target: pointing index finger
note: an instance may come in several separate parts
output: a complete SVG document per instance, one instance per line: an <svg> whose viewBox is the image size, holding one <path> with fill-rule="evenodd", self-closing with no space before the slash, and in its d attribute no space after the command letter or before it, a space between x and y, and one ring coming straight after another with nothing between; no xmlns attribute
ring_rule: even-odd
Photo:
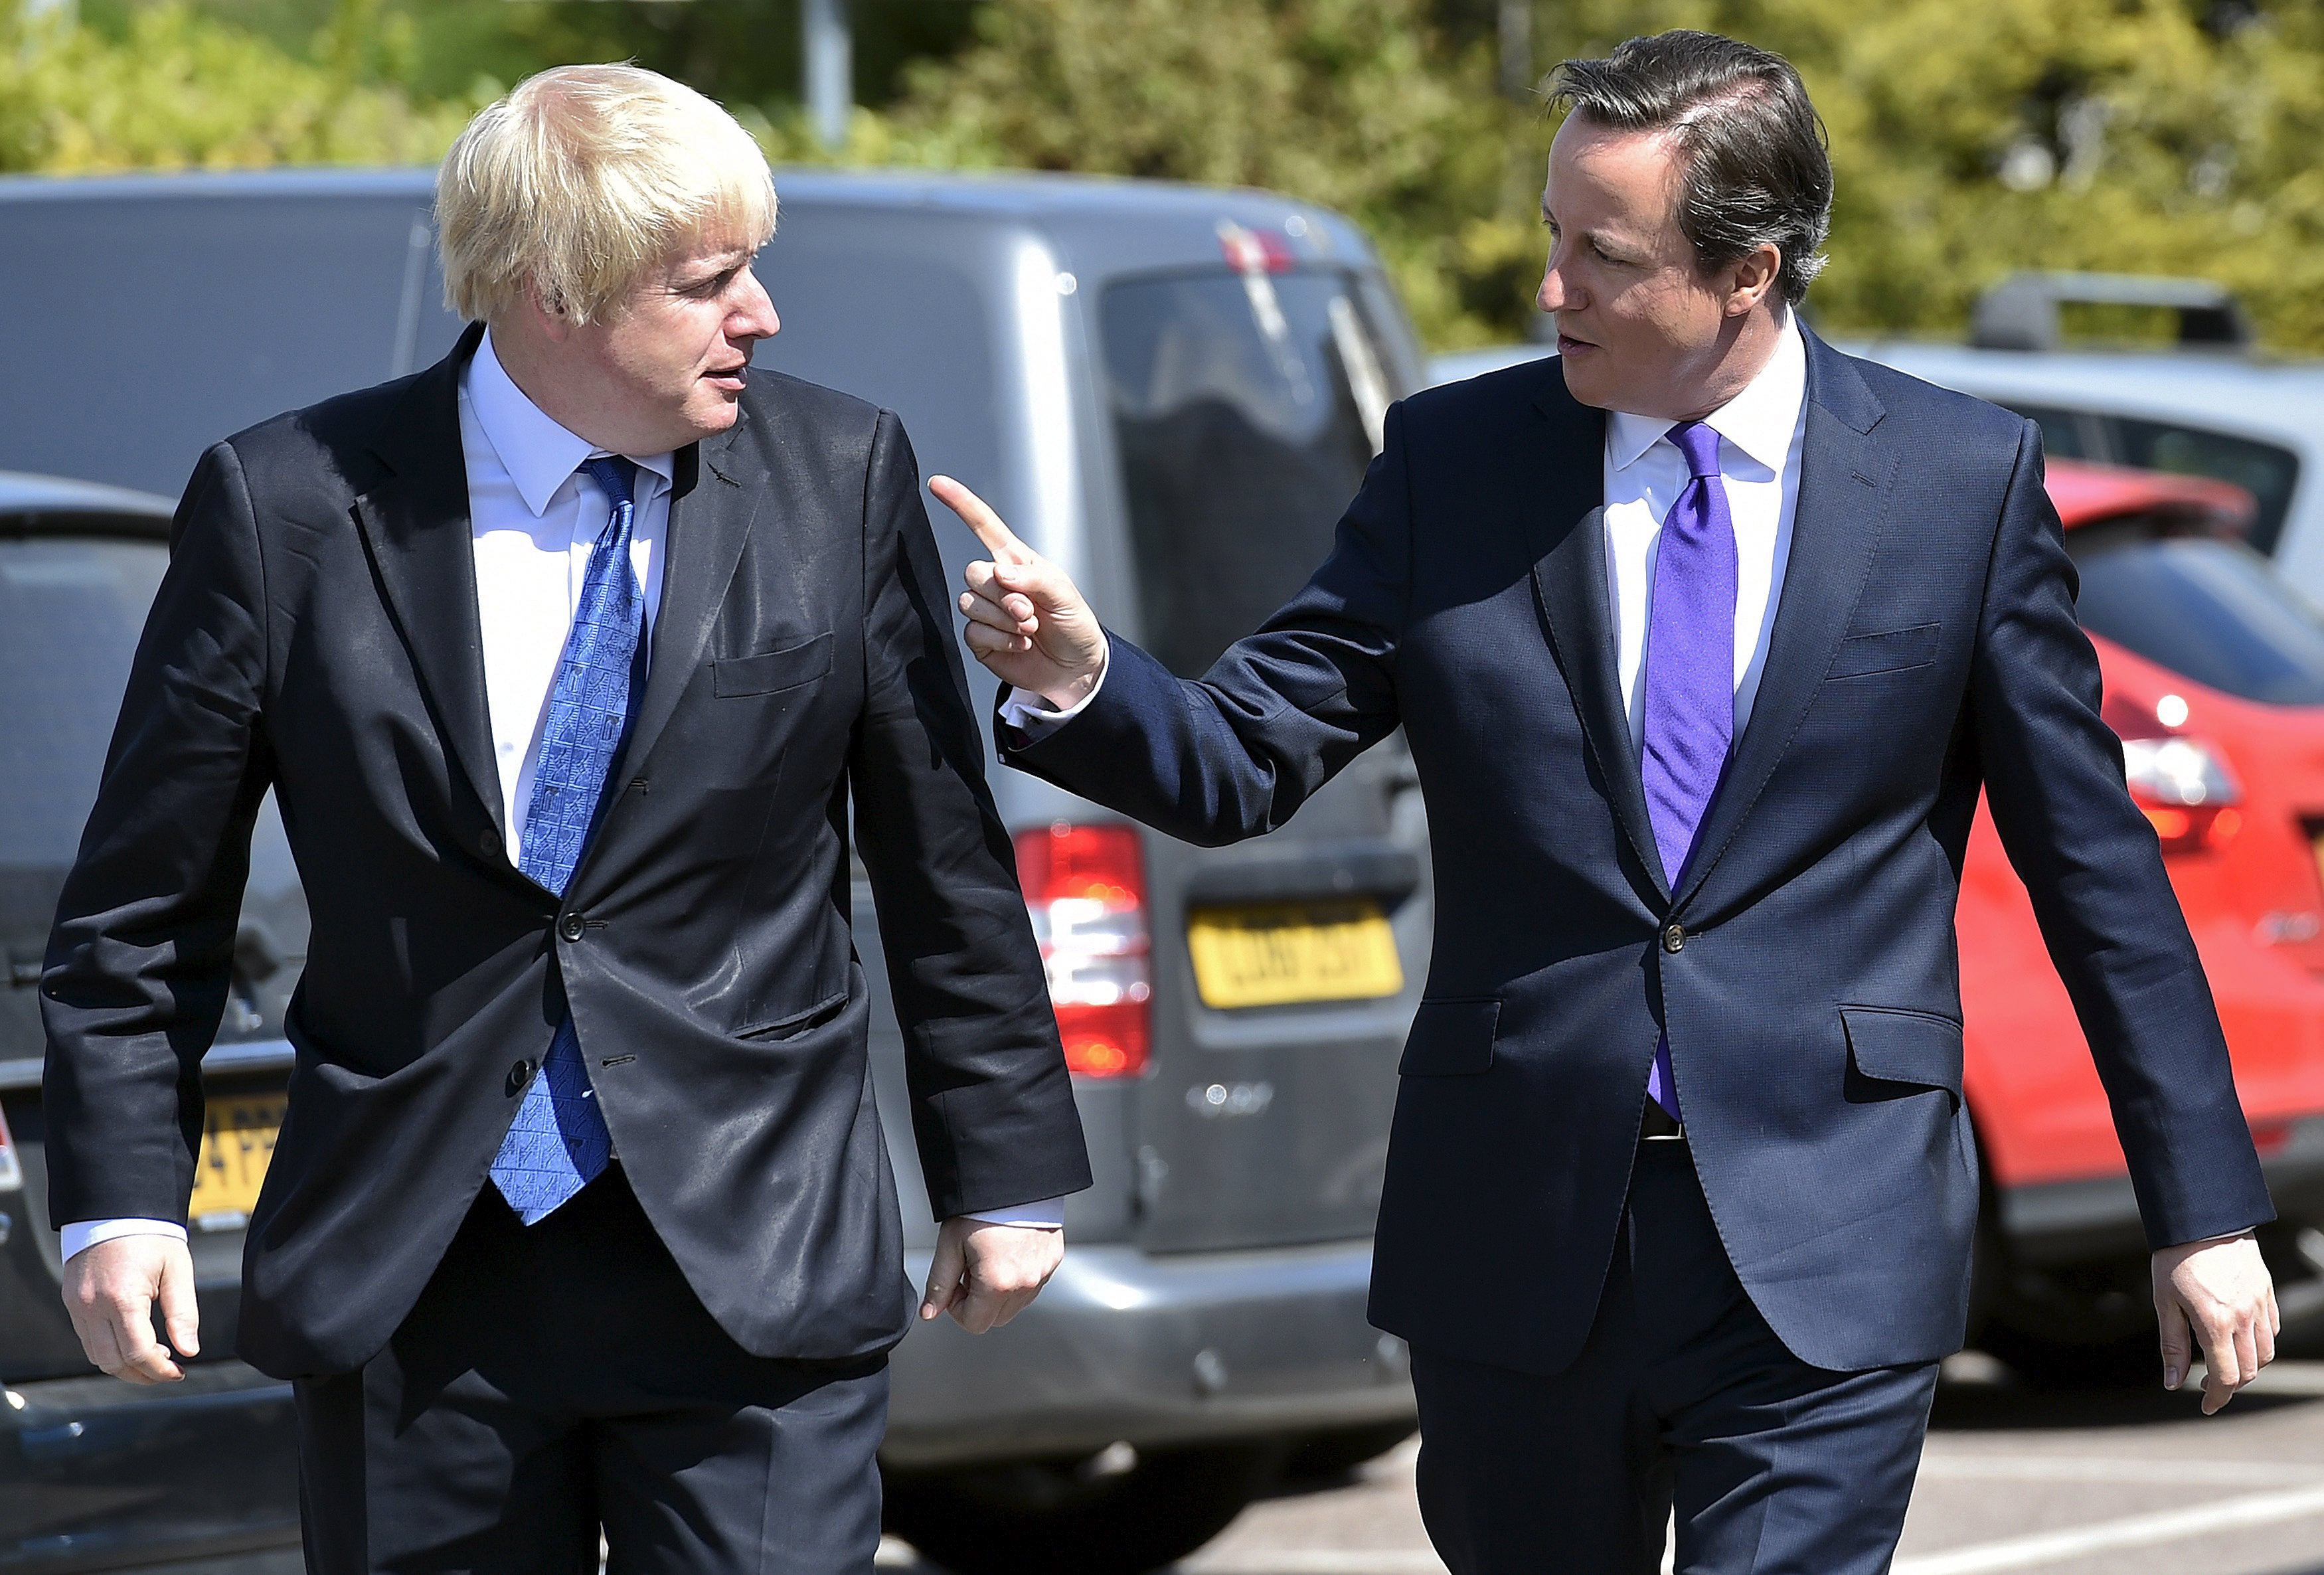
<svg viewBox="0 0 2324 1575"><path fill-rule="evenodd" d="M947 475L932 475L927 483L931 492L965 522L997 561L1021 565L1031 560L1033 556L993 510L972 490Z"/></svg>

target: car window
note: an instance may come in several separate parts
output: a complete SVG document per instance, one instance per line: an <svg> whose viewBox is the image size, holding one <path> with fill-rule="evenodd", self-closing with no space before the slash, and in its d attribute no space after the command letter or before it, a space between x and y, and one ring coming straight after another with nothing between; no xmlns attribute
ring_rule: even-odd
<svg viewBox="0 0 2324 1575"><path fill-rule="evenodd" d="M262 196L226 195L20 201L0 207L0 286L6 290L10 378L0 379L0 467L110 483L175 498L207 446L272 415L427 366L450 347L460 326L443 308L426 204L405 195L347 196L288 192Z"/></svg>
<svg viewBox="0 0 2324 1575"><path fill-rule="evenodd" d="M2246 546L2209 537L2169 534L2170 526L2135 520L2090 525L2068 532L2068 544L2081 576L2079 613L2087 629L2197 683L2242 698L2277 705L2324 705L2324 617L2280 579L2266 559Z"/></svg>
<svg viewBox="0 0 2324 1575"><path fill-rule="evenodd" d="M2280 447L2238 436L2163 422L2119 417L2107 419L2109 457L2116 463L2172 473L2213 477L2242 486L2252 493L2257 505L2248 540L2261 553L2272 553L2282 533L2298 477L2299 463L2295 454Z"/></svg>
<svg viewBox="0 0 2324 1575"><path fill-rule="evenodd" d="M0 667L9 693L9 724L0 737L0 868L69 866L95 794L139 631L168 559L161 543L60 538L0 539Z"/></svg>
<svg viewBox="0 0 2324 1575"><path fill-rule="evenodd" d="M1329 554L1334 528L1378 448L1388 400L1401 392L1400 356L1391 359L1346 275L1338 272L1218 272L1117 281L1107 289L1100 309L1105 365L1133 542L1144 643L1175 673L1195 676L1289 599Z"/></svg>
<svg viewBox="0 0 2324 1575"><path fill-rule="evenodd" d="M2082 413L2065 409L2011 402L2006 408L2035 423L2040 429L2044 455L2049 458L2087 459L2095 457L2086 438Z"/></svg>
<svg viewBox="0 0 2324 1575"><path fill-rule="evenodd" d="M0 538L0 681L7 695L7 725L0 731L0 937L37 955L94 800L138 637L168 561L161 542L77 536ZM306 919L288 846L271 801L263 810L252 855L248 910L266 916L285 952L303 952Z"/></svg>

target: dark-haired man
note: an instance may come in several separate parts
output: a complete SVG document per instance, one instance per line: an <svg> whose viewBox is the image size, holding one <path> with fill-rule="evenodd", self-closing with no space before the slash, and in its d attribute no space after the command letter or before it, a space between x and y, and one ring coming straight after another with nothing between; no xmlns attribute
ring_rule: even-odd
<svg viewBox="0 0 2324 1575"><path fill-rule="evenodd" d="M1373 1318L1411 1341L1424 1431L1419 1490L1433 1539L1457 1572L1654 1570L1674 1503L1683 1570L1832 1575L1886 1569L1908 1501L1940 1359L1961 1343L1979 1183L1967 1113L1952 922L1962 851L1981 790L2028 889L2107 1085L2154 1253L2166 1385L2184 1380L2193 1325L2213 1411L2272 1356L2275 1308L2249 1228L2272 1217L2210 998L2148 825L2129 798L2030 423L1831 351L1797 323L1832 198L1821 128L1796 73L1780 58L1715 34L1674 32L1567 65L1543 210L1553 241L1539 304L1558 319L1560 356L1415 397L1390 413L1383 451L1307 588L1195 683L1102 631L1071 584L956 485L937 485L994 551L969 572L970 647L1009 684L1011 762L1194 842L1223 843L1280 825L1332 772L1400 724L1428 795L1438 926L1429 981L1406 1051L1378 1235Z"/></svg>

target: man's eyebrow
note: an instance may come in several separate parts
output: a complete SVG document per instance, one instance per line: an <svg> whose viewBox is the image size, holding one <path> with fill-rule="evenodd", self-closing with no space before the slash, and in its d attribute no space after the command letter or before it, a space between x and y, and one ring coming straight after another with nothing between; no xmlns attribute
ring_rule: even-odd
<svg viewBox="0 0 2324 1575"><path fill-rule="evenodd" d="M673 276L677 281L699 282L740 272L750 264L754 253L739 252L717 256L694 259L678 265Z"/></svg>

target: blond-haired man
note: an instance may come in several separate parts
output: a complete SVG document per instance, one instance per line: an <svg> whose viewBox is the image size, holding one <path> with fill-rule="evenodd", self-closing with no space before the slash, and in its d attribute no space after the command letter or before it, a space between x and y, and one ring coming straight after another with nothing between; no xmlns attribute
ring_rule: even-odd
<svg viewBox="0 0 2324 1575"><path fill-rule="evenodd" d="M444 162L438 196L447 294L473 327L436 368L270 421L210 449L194 474L45 972L52 1218L65 1230L66 1296L92 1361L132 1382L180 1377L150 1322L155 1303L180 1358L199 1348L183 1218L202 1119L198 1067L224 1002L253 815L269 787L279 797L313 913L288 1116L248 1237L239 1351L297 1386L309 1564L317 1571L594 1570L601 1526L617 1569L868 1570L877 1541L886 1353L911 1318L892 1183L866 1077L867 993L848 931L848 816L878 896L940 1247L920 1312L985 1329L1030 1301L1060 1257L1056 1197L1087 1184L1086 1160L1033 940L988 791L911 451L893 415L748 364L779 321L750 265L774 229L776 197L760 149L716 105L650 72L607 65L543 72L477 116Z"/></svg>

